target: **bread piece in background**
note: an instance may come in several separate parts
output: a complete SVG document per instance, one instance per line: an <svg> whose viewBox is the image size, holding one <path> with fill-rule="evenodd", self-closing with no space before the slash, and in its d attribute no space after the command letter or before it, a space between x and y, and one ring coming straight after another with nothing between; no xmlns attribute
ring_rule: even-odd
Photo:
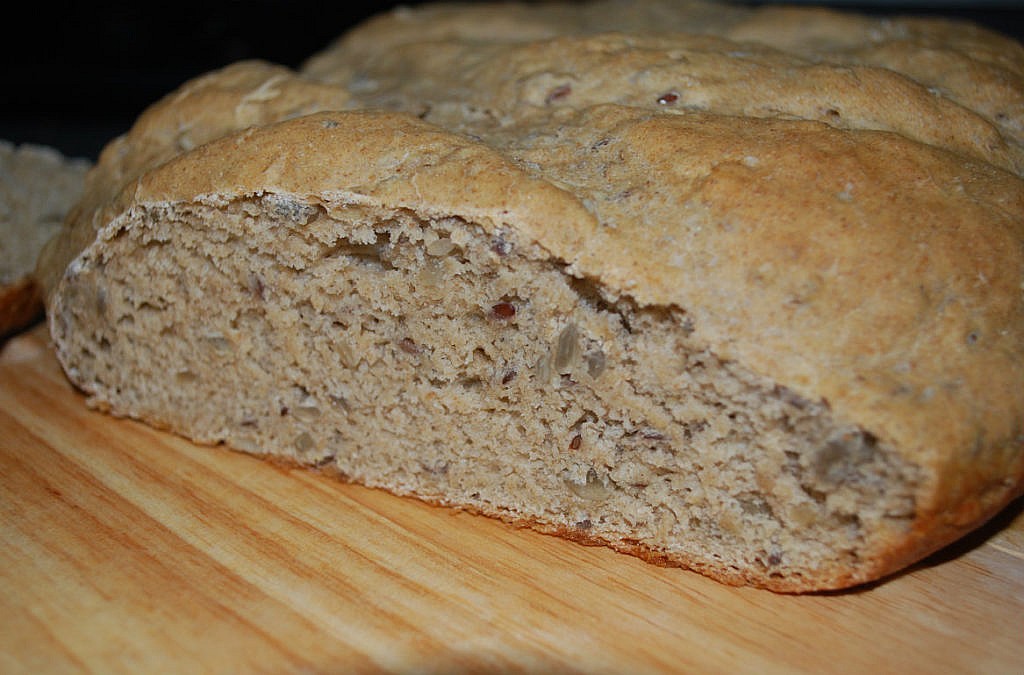
<svg viewBox="0 0 1024 675"><path fill-rule="evenodd" d="M65 216L81 195L85 176L90 166L87 160L66 158L57 150L44 146L28 144L16 146L6 141L0 141L0 340L25 327L41 316L43 309L42 292L33 275L37 257L47 241L58 231Z"/></svg>

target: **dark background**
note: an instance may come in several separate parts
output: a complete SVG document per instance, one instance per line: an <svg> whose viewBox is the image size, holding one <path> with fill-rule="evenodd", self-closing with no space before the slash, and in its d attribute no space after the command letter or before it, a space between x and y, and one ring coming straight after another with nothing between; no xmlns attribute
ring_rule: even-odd
<svg viewBox="0 0 1024 675"><path fill-rule="evenodd" d="M295 67L347 29L372 14L396 6L397 2L323 2L272 0L190 2L183 0L173 3L38 3L21 19L7 13L0 48L3 67L0 93L0 139L53 145L66 154L94 159L106 141L125 131L143 109L190 78L240 59L259 58ZM829 4L880 14L912 13L963 17L1024 40L1024 0L914 2L907 0L897 4L834 1Z"/></svg>

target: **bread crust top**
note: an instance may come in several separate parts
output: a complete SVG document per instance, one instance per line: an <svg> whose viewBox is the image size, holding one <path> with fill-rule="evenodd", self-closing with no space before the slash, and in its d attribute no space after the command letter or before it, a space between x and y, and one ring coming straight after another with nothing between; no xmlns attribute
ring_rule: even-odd
<svg viewBox="0 0 1024 675"><path fill-rule="evenodd" d="M923 471L913 530L880 539L877 569L892 569L960 536L1024 490L1024 154L1024 49L996 35L937 21L881 22L816 10L748 10L697 3L647 3L631 22L660 21L657 32L625 23L620 6L606 2L587 15L562 8L431 7L394 13L357 29L308 64L303 75L263 63L241 63L188 84L146 112L129 134L107 147L88 183L89 194L69 219L66 234L45 254L39 269L53 289L67 264L134 207L199 200L213 203L270 191L335 206L364 204L440 216L459 215L493 231L509 227L612 294L687 311L698 334L721 359L734 360L811 400L827 402L837 420L862 427Z"/></svg>

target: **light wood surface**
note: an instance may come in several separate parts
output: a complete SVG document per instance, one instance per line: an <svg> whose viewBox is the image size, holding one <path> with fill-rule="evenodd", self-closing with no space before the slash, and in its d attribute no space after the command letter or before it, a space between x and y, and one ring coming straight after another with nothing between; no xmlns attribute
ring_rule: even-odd
<svg viewBox="0 0 1024 675"><path fill-rule="evenodd" d="M201 447L167 433L91 411L63 377L40 329L9 341L0 354L0 673L88 672L107 673L335 673L386 670L402 672L825 672L1024 673L1024 515L1019 501L983 530L898 577L856 592L793 597L721 585L689 572L652 566L634 558L348 484L310 471L283 468L220 447Z"/></svg>

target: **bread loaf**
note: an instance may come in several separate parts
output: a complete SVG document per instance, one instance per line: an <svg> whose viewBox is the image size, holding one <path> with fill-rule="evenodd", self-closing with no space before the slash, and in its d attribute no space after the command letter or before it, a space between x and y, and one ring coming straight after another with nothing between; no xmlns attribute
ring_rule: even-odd
<svg viewBox="0 0 1024 675"><path fill-rule="evenodd" d="M67 212L81 194L84 176L90 164L87 160L65 158L55 149L41 145L25 144L18 146L6 141L0 141L0 339L42 318L43 308L42 292L32 275L39 252L47 241L57 233Z"/></svg>
<svg viewBox="0 0 1024 675"><path fill-rule="evenodd" d="M356 29L297 72L254 61L199 78L155 105L104 151L82 201L40 263L57 357L92 405L211 443L333 471L353 481L695 570L723 581L794 592L847 587L889 575L986 521L1024 489L1024 48L978 28L938 21L876 20L815 10L754 10L696 2L588 5L431 6L389 14Z"/></svg>

